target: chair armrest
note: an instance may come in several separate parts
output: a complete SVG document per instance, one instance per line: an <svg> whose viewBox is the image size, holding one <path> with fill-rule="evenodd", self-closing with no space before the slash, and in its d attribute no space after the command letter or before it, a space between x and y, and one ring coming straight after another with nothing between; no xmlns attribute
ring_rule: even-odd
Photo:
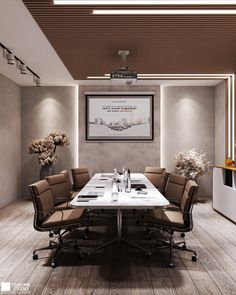
<svg viewBox="0 0 236 295"><path fill-rule="evenodd" d="M65 207L69 208L69 206L70 198L58 198L55 200L61 202L58 204L56 202L56 205L59 205L60 203L65 202L67 203L67 206ZM56 211L59 211L57 210L59 209L55 208Z"/></svg>
<svg viewBox="0 0 236 295"><path fill-rule="evenodd" d="M36 214L38 215L40 213L48 213L48 215L50 215L56 212L61 212L62 217L61 218L61 222L63 220L64 212L63 213L64 210L59 208L58 209L48 210L40 210L42 211L38 210L37 210Z"/></svg>

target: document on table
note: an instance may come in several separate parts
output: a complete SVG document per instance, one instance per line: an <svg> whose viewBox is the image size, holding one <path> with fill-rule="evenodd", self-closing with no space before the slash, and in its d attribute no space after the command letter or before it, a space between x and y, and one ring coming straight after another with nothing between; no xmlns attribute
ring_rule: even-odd
<svg viewBox="0 0 236 295"><path fill-rule="evenodd" d="M99 186L98 185L96 186L86 186L81 192L82 195L92 195L103 196L105 192L105 186L101 186L103 185Z"/></svg>

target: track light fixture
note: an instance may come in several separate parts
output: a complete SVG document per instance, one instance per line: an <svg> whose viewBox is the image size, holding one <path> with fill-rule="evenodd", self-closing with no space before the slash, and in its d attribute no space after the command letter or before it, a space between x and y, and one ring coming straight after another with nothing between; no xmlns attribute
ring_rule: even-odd
<svg viewBox="0 0 236 295"><path fill-rule="evenodd" d="M42 85L41 80L42 79L38 78L36 80L36 85L37 87L41 87Z"/></svg>
<svg viewBox="0 0 236 295"><path fill-rule="evenodd" d="M27 74L27 68L25 64L20 64L19 67L21 75L22 74Z"/></svg>
<svg viewBox="0 0 236 295"><path fill-rule="evenodd" d="M36 86L42 86L41 80L39 76L30 68L24 64L24 62L15 55L5 46L1 43L0 44L1 49L2 47L3 53L3 57L8 61L6 62L10 65L16 65L16 68L20 70L20 73L25 75L26 74L28 73L33 75L33 82L36 83Z"/></svg>
<svg viewBox="0 0 236 295"><path fill-rule="evenodd" d="M41 79L37 76L33 76L33 81L36 85L37 87L41 87L42 86Z"/></svg>
<svg viewBox="0 0 236 295"><path fill-rule="evenodd" d="M9 65L14 65L15 64L15 60L14 56L12 52L10 52L6 54L7 62Z"/></svg>

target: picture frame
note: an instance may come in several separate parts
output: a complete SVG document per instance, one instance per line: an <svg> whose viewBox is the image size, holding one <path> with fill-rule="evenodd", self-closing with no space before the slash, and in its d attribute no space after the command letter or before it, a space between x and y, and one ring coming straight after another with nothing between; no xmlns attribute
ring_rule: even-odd
<svg viewBox="0 0 236 295"><path fill-rule="evenodd" d="M153 131L154 113L153 108L154 94L131 94L127 93L121 94L114 94L86 94L86 140L89 141L153 141Z"/></svg>

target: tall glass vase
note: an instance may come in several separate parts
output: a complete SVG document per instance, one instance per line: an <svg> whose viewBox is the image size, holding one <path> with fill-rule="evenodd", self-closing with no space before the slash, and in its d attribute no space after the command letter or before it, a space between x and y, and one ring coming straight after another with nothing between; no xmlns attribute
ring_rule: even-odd
<svg viewBox="0 0 236 295"><path fill-rule="evenodd" d="M45 177L55 174L55 170L54 165L43 165L42 167L41 165L40 174L40 180L43 180Z"/></svg>

